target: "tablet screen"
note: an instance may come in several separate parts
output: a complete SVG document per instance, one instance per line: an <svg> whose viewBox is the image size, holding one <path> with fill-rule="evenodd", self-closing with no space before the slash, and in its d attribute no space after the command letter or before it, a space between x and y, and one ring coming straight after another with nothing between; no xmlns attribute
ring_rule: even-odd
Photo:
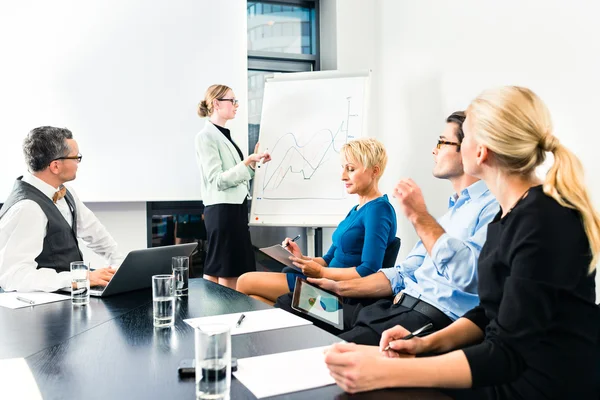
<svg viewBox="0 0 600 400"><path fill-rule="evenodd" d="M329 324L341 330L343 329L343 311L341 298L337 295L309 283L304 279L297 277L292 303L292 308L304 314L309 315L319 320Z"/></svg>

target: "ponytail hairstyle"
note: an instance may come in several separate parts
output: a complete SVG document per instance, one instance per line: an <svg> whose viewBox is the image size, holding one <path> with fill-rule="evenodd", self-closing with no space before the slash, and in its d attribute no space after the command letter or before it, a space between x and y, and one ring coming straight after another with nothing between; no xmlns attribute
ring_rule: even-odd
<svg viewBox="0 0 600 400"><path fill-rule="evenodd" d="M510 173L528 175L534 173L535 168L543 163L547 152L553 153L554 161L544 180L543 192L554 199L562 206L576 210L580 213L586 234L589 241L592 260L589 270L590 274L594 271L599 260L600 250L600 215L594 208L584 184L583 169L580 160L553 135L551 121L548 109L539 97L528 88L509 86L485 91L472 102L467 111L474 128L474 135L477 141L491 150L501 167Z"/></svg>
<svg viewBox="0 0 600 400"><path fill-rule="evenodd" d="M229 87L225 85L216 84L210 86L206 91L204 100L200 101L198 105L197 112L199 116L203 118L212 115L213 111L213 100L223 98L230 89Z"/></svg>

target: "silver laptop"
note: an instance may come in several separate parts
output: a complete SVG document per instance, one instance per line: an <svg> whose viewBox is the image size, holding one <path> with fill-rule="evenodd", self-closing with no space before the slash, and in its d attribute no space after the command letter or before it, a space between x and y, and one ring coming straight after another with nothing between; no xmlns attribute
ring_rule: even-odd
<svg viewBox="0 0 600 400"><path fill-rule="evenodd" d="M106 287L92 287L90 291L90 296L103 297L150 287L152 276L160 274L172 274L171 260L174 256L190 256L197 246L197 243L184 244L159 247L131 251L124 260Z"/></svg>

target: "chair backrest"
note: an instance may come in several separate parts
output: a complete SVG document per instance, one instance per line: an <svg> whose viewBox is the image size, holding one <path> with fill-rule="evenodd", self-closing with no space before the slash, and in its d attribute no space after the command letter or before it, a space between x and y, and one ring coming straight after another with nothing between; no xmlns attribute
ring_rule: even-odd
<svg viewBox="0 0 600 400"><path fill-rule="evenodd" d="M382 268L390 268L395 266L396 261L401 245L401 238L395 237L394 239L387 247L384 254L384 258L382 264Z"/></svg>

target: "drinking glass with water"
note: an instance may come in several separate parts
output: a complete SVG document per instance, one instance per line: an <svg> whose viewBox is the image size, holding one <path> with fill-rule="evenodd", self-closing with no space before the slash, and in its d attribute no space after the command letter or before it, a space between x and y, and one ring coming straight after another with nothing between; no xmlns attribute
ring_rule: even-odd
<svg viewBox="0 0 600 400"><path fill-rule="evenodd" d="M70 262L71 280L71 294L72 304L77 306L89 304L90 296L89 264L82 261Z"/></svg>
<svg viewBox="0 0 600 400"><path fill-rule="evenodd" d="M175 282L175 296L188 296L189 270L189 257L185 256L178 256L176 257L172 257L172 267L173 275Z"/></svg>
<svg viewBox="0 0 600 400"><path fill-rule="evenodd" d="M229 397L231 378L231 341L230 328L228 325L216 324L211 324L195 328L195 363L196 397L200 399L228 399Z"/></svg>
<svg viewBox="0 0 600 400"><path fill-rule="evenodd" d="M174 293L174 280L172 275L154 275L152 278L153 313L153 323L155 327L170 327L174 325L174 317L175 309L174 304L175 300Z"/></svg>

